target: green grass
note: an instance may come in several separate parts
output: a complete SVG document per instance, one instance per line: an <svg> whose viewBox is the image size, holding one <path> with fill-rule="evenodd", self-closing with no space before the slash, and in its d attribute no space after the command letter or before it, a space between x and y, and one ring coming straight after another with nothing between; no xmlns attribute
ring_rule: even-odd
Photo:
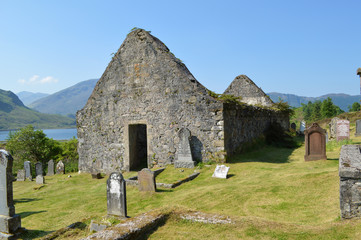
<svg viewBox="0 0 361 240"><path fill-rule="evenodd" d="M226 165L230 167L228 179L211 178L216 165L196 170L202 172L197 178L174 189L160 189L155 193L139 192L137 187L127 186L128 215L132 217L154 209L177 209L194 210L230 216L237 223L232 225L216 225L193 223L173 217L164 225L150 235L150 239L361 239L361 220L340 221L338 161L341 144L330 143L327 152L327 160L304 162L304 145L294 149L278 148L267 146L231 158ZM90 219L102 219L106 214L106 177L100 180L92 179L90 174L73 173L71 178L60 176L47 177L45 186L37 190L35 182L14 182L14 195L16 211L22 216L22 226L30 230L24 237L29 239L39 237L78 221L83 221L89 225ZM158 182L170 183L190 174L195 170L187 170L182 172L169 166L157 178ZM62 239L76 239L89 233L85 230L76 230ZM360 143L361 137L355 137L351 134L353 143ZM134 172L124 174L126 178L137 175Z"/></svg>

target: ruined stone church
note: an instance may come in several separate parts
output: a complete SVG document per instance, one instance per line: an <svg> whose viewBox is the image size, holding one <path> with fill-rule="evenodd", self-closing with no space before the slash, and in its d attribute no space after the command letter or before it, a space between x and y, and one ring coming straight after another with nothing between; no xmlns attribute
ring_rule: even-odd
<svg viewBox="0 0 361 240"><path fill-rule="evenodd" d="M138 29L129 33L96 85L84 108L77 112L79 167L80 172L89 172L98 171L106 173L122 170L129 171L157 165L162 166L174 163L176 156L179 139L178 132L181 128L186 128L191 131L190 145L193 159L199 162L220 161L240 151L245 143L261 136L271 123L276 122L288 129L289 120L287 114L267 108L272 102L261 89L256 86L247 76L241 75L236 78L225 92L236 97L242 97L243 104L219 99L195 79L184 64L171 53L164 43L143 29Z"/></svg>

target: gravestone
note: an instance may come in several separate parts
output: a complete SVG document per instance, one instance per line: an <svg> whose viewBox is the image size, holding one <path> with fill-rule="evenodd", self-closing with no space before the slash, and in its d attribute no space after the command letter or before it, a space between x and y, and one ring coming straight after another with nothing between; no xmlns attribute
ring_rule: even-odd
<svg viewBox="0 0 361 240"><path fill-rule="evenodd" d="M63 162L61 160L57 163L56 168L56 174L65 174L65 170Z"/></svg>
<svg viewBox="0 0 361 240"><path fill-rule="evenodd" d="M326 130L325 139L325 140L327 144L329 140L328 137L328 132Z"/></svg>
<svg viewBox="0 0 361 240"><path fill-rule="evenodd" d="M337 124L336 135L337 142L338 141L346 139L349 139L349 131L350 133L349 126L349 121L347 120L338 120L336 124Z"/></svg>
<svg viewBox="0 0 361 240"><path fill-rule="evenodd" d="M25 175L25 179L30 179L28 180L32 181L32 173L31 162L29 161L25 161L24 163Z"/></svg>
<svg viewBox="0 0 361 240"><path fill-rule="evenodd" d="M54 159L53 161L52 159L48 161L48 165L47 176L53 176L54 174Z"/></svg>
<svg viewBox="0 0 361 240"><path fill-rule="evenodd" d="M357 120L356 121L356 129L355 136L361 136L361 119Z"/></svg>
<svg viewBox="0 0 361 240"><path fill-rule="evenodd" d="M332 140L336 139L337 133L337 121L340 120L338 117L334 117L333 119L332 117L330 124L329 122L329 126L330 134L329 139Z"/></svg>
<svg viewBox="0 0 361 240"><path fill-rule="evenodd" d="M361 152L360 145L342 145L339 160L340 191L340 202L341 218L346 219L353 218L357 218L361 217L361 170Z"/></svg>
<svg viewBox="0 0 361 240"><path fill-rule="evenodd" d="M101 178L101 173L93 173L91 175L93 180L94 179L101 179L102 177Z"/></svg>
<svg viewBox="0 0 361 240"><path fill-rule="evenodd" d="M35 165L35 168L36 176L41 175L43 175L43 166L41 162L37 162Z"/></svg>
<svg viewBox="0 0 361 240"><path fill-rule="evenodd" d="M293 123L291 123L291 128L292 130L296 130L296 125L293 121Z"/></svg>
<svg viewBox="0 0 361 240"><path fill-rule="evenodd" d="M313 123L311 127L310 127L304 131L305 137L305 155L304 157L305 161L320 160L324 159L325 160L327 159L326 154L326 142L325 138L326 130L322 129L317 123Z"/></svg>
<svg viewBox="0 0 361 240"><path fill-rule="evenodd" d="M194 168L195 165L192 157L190 145L191 132L186 128L181 128L178 134L179 136L179 143L176 155L176 159L174 164L175 168Z"/></svg>
<svg viewBox="0 0 361 240"><path fill-rule="evenodd" d="M0 150L0 239L8 239L13 237L16 232L21 229L21 220L20 215L15 214L15 208L13 198L13 179L12 174L13 158L8 152L4 150Z"/></svg>
<svg viewBox="0 0 361 240"><path fill-rule="evenodd" d="M219 178L227 179L225 178L227 178L227 174L229 170L230 167L226 167L225 165L217 165L213 174L212 177Z"/></svg>
<svg viewBox="0 0 361 240"><path fill-rule="evenodd" d="M301 121L300 124L300 129L299 130L302 135L306 127L306 122L305 121Z"/></svg>
<svg viewBox="0 0 361 240"><path fill-rule="evenodd" d="M156 187L155 176L154 172L147 168L143 168L142 170L138 172L138 181L139 191L149 191L154 192L156 191Z"/></svg>
<svg viewBox="0 0 361 240"><path fill-rule="evenodd" d="M111 173L107 181L107 214L113 216L127 217L126 193L126 183L121 173L117 172L112 172L114 173Z"/></svg>
<svg viewBox="0 0 361 240"><path fill-rule="evenodd" d="M45 180L43 175L37 175L36 178L36 183L39 184L45 184Z"/></svg>
<svg viewBox="0 0 361 240"><path fill-rule="evenodd" d="M19 169L17 175L17 181L25 181L25 170L23 169Z"/></svg>

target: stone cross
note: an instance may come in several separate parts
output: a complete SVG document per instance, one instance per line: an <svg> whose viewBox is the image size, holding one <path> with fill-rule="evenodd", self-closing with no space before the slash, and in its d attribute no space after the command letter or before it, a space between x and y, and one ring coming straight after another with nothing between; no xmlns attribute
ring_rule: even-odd
<svg viewBox="0 0 361 240"><path fill-rule="evenodd" d="M31 162L29 161L25 161L24 164L25 174L25 178L28 178L31 182L32 180L32 173Z"/></svg>
<svg viewBox="0 0 361 240"><path fill-rule="evenodd" d="M54 159L53 161L52 159L48 161L48 167L47 176L53 176L54 174Z"/></svg>
<svg viewBox="0 0 361 240"><path fill-rule="evenodd" d="M326 152L326 142L325 138L326 130L322 129L317 123L313 123L311 127L310 127L304 131L305 137L305 155L304 157L305 161L318 160L324 159L325 160L327 159Z"/></svg>
<svg viewBox="0 0 361 240"><path fill-rule="evenodd" d="M17 175L17 181L25 181L25 170L23 169L19 169Z"/></svg>
<svg viewBox="0 0 361 240"><path fill-rule="evenodd" d="M193 160L191 151L190 142L191 132L186 128L181 128L179 132L179 143L176 155L176 159L174 165L177 168L194 168L195 165Z"/></svg>
<svg viewBox="0 0 361 240"><path fill-rule="evenodd" d="M13 181L12 172L13 158L8 152L4 150L0 150L0 239L7 239L11 237L15 232L21 228L21 222L20 215L15 215L15 208L13 200Z"/></svg>
<svg viewBox="0 0 361 240"><path fill-rule="evenodd" d="M354 218L361 218L361 170L361 153L360 145L342 145L339 160L340 191L340 200L341 218L345 219Z"/></svg>
<svg viewBox="0 0 361 240"><path fill-rule="evenodd" d="M349 121L347 120L338 120L336 124L337 124L336 136L337 140L338 141L346 139L349 139L349 131L350 133L349 126Z"/></svg>
<svg viewBox="0 0 361 240"><path fill-rule="evenodd" d="M36 176L41 175L42 177L43 173L43 166L41 162L38 162L35 164L35 168Z"/></svg>
<svg viewBox="0 0 361 240"><path fill-rule="evenodd" d="M65 170L63 162L61 160L57 163L56 168L56 174L65 174Z"/></svg>
<svg viewBox="0 0 361 240"><path fill-rule="evenodd" d="M139 191L147 191L154 192L156 191L156 187L155 176L154 172L147 168L143 168L142 170L138 172L138 179Z"/></svg>
<svg viewBox="0 0 361 240"><path fill-rule="evenodd" d="M361 119L357 120L356 121L356 127L355 136L361 136Z"/></svg>
<svg viewBox="0 0 361 240"><path fill-rule="evenodd" d="M112 172L114 173L111 173L107 181L107 214L112 216L127 217L126 191L126 183L121 173L117 172Z"/></svg>

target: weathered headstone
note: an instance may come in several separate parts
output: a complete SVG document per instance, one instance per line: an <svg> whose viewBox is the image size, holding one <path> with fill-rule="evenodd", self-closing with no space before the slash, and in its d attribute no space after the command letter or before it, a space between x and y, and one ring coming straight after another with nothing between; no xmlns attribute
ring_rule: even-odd
<svg viewBox="0 0 361 240"><path fill-rule="evenodd" d="M65 170L63 162L61 160L57 163L56 168L56 174L65 174Z"/></svg>
<svg viewBox="0 0 361 240"><path fill-rule="evenodd" d="M36 178L36 183L39 184L45 184L45 180L43 175L37 175Z"/></svg>
<svg viewBox="0 0 361 240"><path fill-rule="evenodd" d="M347 120L338 120L337 123L337 128L336 132L337 140L338 141L346 139L349 139L349 131L350 133L349 126L349 121Z"/></svg>
<svg viewBox="0 0 361 240"><path fill-rule="evenodd" d="M126 183L121 173L117 172L111 173L107 181L107 214L110 215L123 217L127 217L126 191Z"/></svg>
<svg viewBox="0 0 361 240"><path fill-rule="evenodd" d="M25 174L25 178L30 180L31 182L32 180L32 173L31 162L29 161L25 161L24 164Z"/></svg>
<svg viewBox="0 0 361 240"><path fill-rule="evenodd" d="M326 152L326 143L325 138L326 130L322 129L317 123L313 123L311 127L310 127L304 131L305 137L305 155L304 157L305 161L318 160L327 159Z"/></svg>
<svg viewBox="0 0 361 240"><path fill-rule="evenodd" d="M230 167L228 167L224 165L217 165L213 174L212 177L219 178L227 179L225 178L227 178L227 174L229 170Z"/></svg>
<svg viewBox="0 0 361 240"><path fill-rule="evenodd" d="M41 162L37 162L35 165L35 168L36 176L41 175L43 175L43 166Z"/></svg>
<svg viewBox="0 0 361 240"><path fill-rule="evenodd" d="M327 144L329 140L328 136L328 133L326 129L325 140Z"/></svg>
<svg viewBox="0 0 361 240"><path fill-rule="evenodd" d="M149 191L154 192L156 191L156 187L155 176L154 172L147 168L145 168L138 172L138 181L139 191Z"/></svg>
<svg viewBox="0 0 361 240"><path fill-rule="evenodd" d="M332 140L336 139L337 133L337 121L340 120L338 117L334 117L333 119L332 117L330 124L329 122L329 126L330 134L329 139Z"/></svg>
<svg viewBox="0 0 361 240"><path fill-rule="evenodd" d="M361 217L361 170L361 152L360 145L342 145L339 160L340 191L340 201L341 217L345 219L357 217L357 218Z"/></svg>
<svg viewBox="0 0 361 240"><path fill-rule="evenodd" d="M25 181L25 170L23 169L19 169L17 175L17 181Z"/></svg>
<svg viewBox="0 0 361 240"><path fill-rule="evenodd" d="M181 128L178 134L179 136L179 143L176 155L176 159L174 164L175 168L194 168L195 165L192 156L190 144L191 132L186 128Z"/></svg>
<svg viewBox="0 0 361 240"><path fill-rule="evenodd" d="M47 176L53 176L54 174L54 159L53 161L52 159L48 161L48 165Z"/></svg>
<svg viewBox="0 0 361 240"><path fill-rule="evenodd" d="M292 122L291 125L290 125L292 130L296 130L296 123Z"/></svg>
<svg viewBox="0 0 361 240"><path fill-rule="evenodd" d="M357 120L356 121L356 129L355 136L361 136L361 119Z"/></svg>
<svg viewBox="0 0 361 240"><path fill-rule="evenodd" d="M301 121L300 124L300 129L299 130L301 134L302 132L302 135L306 127L306 122L305 121Z"/></svg>
<svg viewBox="0 0 361 240"><path fill-rule="evenodd" d="M15 208L13 198L13 181L12 172L13 158L8 152L4 150L0 150L0 239L7 239L12 238L15 233L21 228L21 220L20 215L15 214Z"/></svg>

